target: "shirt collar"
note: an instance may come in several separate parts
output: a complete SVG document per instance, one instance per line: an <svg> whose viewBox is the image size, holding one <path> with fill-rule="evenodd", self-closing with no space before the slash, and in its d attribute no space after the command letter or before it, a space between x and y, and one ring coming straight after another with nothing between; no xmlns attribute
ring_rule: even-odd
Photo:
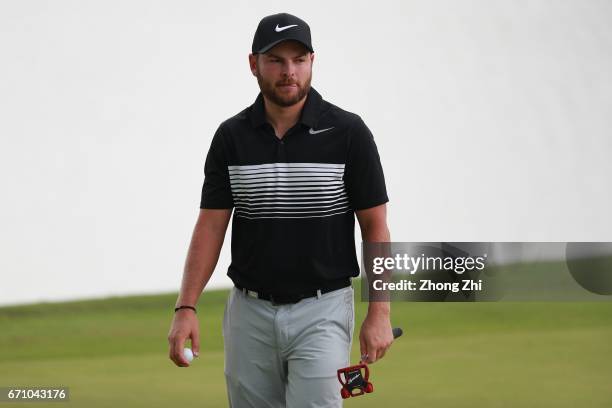
<svg viewBox="0 0 612 408"><path fill-rule="evenodd" d="M313 128L316 126L319 115L321 102L322 102L322 97L312 86L306 96L306 100L302 109L299 122L309 127ZM265 115L265 107L262 93L260 91L254 103L251 105L249 114L252 126L256 128L268 122Z"/></svg>

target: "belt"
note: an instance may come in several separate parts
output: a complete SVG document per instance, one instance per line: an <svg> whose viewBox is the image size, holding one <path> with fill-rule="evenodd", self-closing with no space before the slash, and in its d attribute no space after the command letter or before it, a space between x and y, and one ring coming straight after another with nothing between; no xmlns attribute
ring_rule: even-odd
<svg viewBox="0 0 612 408"><path fill-rule="evenodd" d="M269 301L276 305L296 303L304 299L314 297L319 297L323 294L336 290L347 287L351 285L351 281L348 279L330 282L319 289L304 293L291 295L283 294L273 294L262 292L253 291L236 284L235 287L246 295L255 298Z"/></svg>

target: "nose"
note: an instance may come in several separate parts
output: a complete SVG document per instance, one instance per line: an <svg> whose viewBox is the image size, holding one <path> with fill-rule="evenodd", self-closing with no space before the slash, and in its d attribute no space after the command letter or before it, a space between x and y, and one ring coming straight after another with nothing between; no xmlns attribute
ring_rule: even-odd
<svg viewBox="0 0 612 408"><path fill-rule="evenodd" d="M296 66L294 62L290 60L289 61L284 63L283 65L282 74L284 77L295 77L296 71Z"/></svg>

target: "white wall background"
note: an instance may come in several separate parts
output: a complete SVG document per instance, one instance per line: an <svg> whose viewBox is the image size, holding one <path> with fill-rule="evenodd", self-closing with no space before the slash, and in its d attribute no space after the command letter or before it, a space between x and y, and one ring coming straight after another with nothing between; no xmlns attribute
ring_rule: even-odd
<svg viewBox="0 0 612 408"><path fill-rule="evenodd" d="M178 290L189 239L198 211L204 159L213 133L220 122L252 103L259 89L246 64L252 37L260 17L284 10L304 18L311 26L316 54L313 84L328 100L362 116L375 135L386 174L390 198L389 219L393 241L612 241L612 131L612 3L604 0L477 0L252 2L160 1L0 1L0 304ZM229 235L211 286L229 284L224 272L229 263Z"/></svg>

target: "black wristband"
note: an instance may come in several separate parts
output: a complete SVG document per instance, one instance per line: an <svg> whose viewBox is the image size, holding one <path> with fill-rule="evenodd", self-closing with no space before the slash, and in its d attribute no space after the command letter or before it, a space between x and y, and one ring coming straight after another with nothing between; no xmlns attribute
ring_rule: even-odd
<svg viewBox="0 0 612 408"><path fill-rule="evenodd" d="M195 307L186 305L182 305L182 306L177 307L173 310L176 312L181 309L192 309L196 314L197 312L197 311Z"/></svg>

